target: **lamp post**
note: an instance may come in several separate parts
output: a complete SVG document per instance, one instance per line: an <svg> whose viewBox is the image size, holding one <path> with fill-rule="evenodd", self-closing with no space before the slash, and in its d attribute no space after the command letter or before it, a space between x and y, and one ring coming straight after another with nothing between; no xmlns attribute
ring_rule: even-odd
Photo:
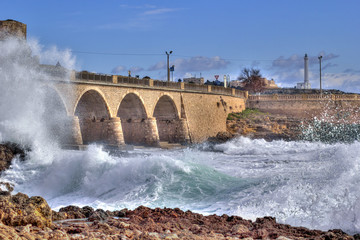
<svg viewBox="0 0 360 240"><path fill-rule="evenodd" d="M320 72L320 96L322 99L322 88L321 73L321 62L322 56L319 56L318 59L319 59L320 69L319 68Z"/></svg>
<svg viewBox="0 0 360 240"><path fill-rule="evenodd" d="M169 61L169 57L171 53L172 55L172 51L169 52L169 54L166 50L167 60L167 81L170 82L170 74Z"/></svg>

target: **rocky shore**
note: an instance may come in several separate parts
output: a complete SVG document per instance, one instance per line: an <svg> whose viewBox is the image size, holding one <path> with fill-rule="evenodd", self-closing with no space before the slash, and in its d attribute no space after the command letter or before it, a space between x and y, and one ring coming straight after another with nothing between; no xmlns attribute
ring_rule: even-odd
<svg viewBox="0 0 360 240"><path fill-rule="evenodd" d="M281 139L286 140L297 140L301 130L299 127L302 123L302 119L294 118L281 115L278 115L260 112L259 110L253 109L247 109L240 113L229 114L227 121L227 131L235 136L244 136L249 137L255 139L264 139L269 141Z"/></svg>
<svg viewBox="0 0 360 240"><path fill-rule="evenodd" d="M267 141L278 140L282 139L287 141L294 140L299 140L301 133L301 127L300 127L303 123L303 119L294 118L280 115L265 113L255 109L247 109L240 113L233 113L229 114L226 124L226 132L220 132L214 137L209 138L208 142L219 143L225 142L235 137L244 136L253 139L264 139Z"/></svg>
<svg viewBox="0 0 360 240"><path fill-rule="evenodd" d="M220 216L215 215L205 216L189 211L185 212L179 209L160 208L152 209L141 206L134 210L106 211L99 209L95 210L87 206L82 208L74 206L69 206L61 209L57 212L51 210L46 201L40 197L29 197L25 194L19 193L12 195L4 190L0 198L0 239L7 239L249 239L276 239L280 240L293 239L360 239L360 235L350 236L340 230L331 230L326 232L276 223L275 218L269 217L259 218L254 222L235 216L224 215Z"/></svg>

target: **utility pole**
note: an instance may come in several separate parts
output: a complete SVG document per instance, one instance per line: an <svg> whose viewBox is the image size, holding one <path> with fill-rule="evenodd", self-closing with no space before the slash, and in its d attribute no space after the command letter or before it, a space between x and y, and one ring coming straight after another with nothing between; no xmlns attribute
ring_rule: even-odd
<svg viewBox="0 0 360 240"><path fill-rule="evenodd" d="M322 88L321 73L321 62L322 56L319 56L318 59L319 59L320 69L320 96L322 99Z"/></svg>
<svg viewBox="0 0 360 240"><path fill-rule="evenodd" d="M170 74L169 61L169 57L171 53L172 55L172 51L169 52L169 54L166 50L167 60L167 81L170 82Z"/></svg>

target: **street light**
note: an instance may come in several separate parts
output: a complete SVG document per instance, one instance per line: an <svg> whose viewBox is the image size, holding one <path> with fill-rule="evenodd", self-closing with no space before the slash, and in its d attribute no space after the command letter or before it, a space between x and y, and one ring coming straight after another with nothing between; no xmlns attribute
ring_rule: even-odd
<svg viewBox="0 0 360 240"><path fill-rule="evenodd" d="M171 53L172 55L172 51L169 52L169 54L166 50L167 60L167 81L170 82L170 74L169 61L169 57Z"/></svg>
<svg viewBox="0 0 360 240"><path fill-rule="evenodd" d="M320 69L320 96L322 99L322 88L321 73L321 62L322 56L321 55L317 58L319 59Z"/></svg>

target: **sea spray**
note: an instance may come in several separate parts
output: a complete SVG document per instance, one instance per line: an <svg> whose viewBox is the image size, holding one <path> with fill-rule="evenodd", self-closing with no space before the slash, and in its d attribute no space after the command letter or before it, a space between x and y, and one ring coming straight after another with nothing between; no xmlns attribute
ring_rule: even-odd
<svg viewBox="0 0 360 240"><path fill-rule="evenodd" d="M300 126L300 134L297 139L302 140L315 142L318 141L333 144L338 142L351 143L360 140L360 109L357 105L356 100L353 102L356 96L345 101L334 100L332 97L328 95L323 100L322 110L310 119L304 119Z"/></svg>
<svg viewBox="0 0 360 240"><path fill-rule="evenodd" d="M59 112L59 100L56 100L56 96L52 80L54 77L48 67L39 63L49 63L56 64L57 61L68 68L63 68L62 80L69 79L67 69L70 69L74 62L74 58L70 56L68 51L60 52L55 47L45 50L34 40L27 41L15 38L8 38L0 42L0 89L2 93L0 96L0 131L1 141L9 141L32 147L34 153L52 152L48 149L55 147L65 132L63 126L66 119L66 111ZM71 92L68 92L68 98L71 98Z"/></svg>
<svg viewBox="0 0 360 240"><path fill-rule="evenodd" d="M355 141L360 141L360 123L335 123L326 121L319 119L315 118L310 121L308 121L301 126L301 133L299 139L307 141L319 141L329 143L335 143L340 142L351 143Z"/></svg>

